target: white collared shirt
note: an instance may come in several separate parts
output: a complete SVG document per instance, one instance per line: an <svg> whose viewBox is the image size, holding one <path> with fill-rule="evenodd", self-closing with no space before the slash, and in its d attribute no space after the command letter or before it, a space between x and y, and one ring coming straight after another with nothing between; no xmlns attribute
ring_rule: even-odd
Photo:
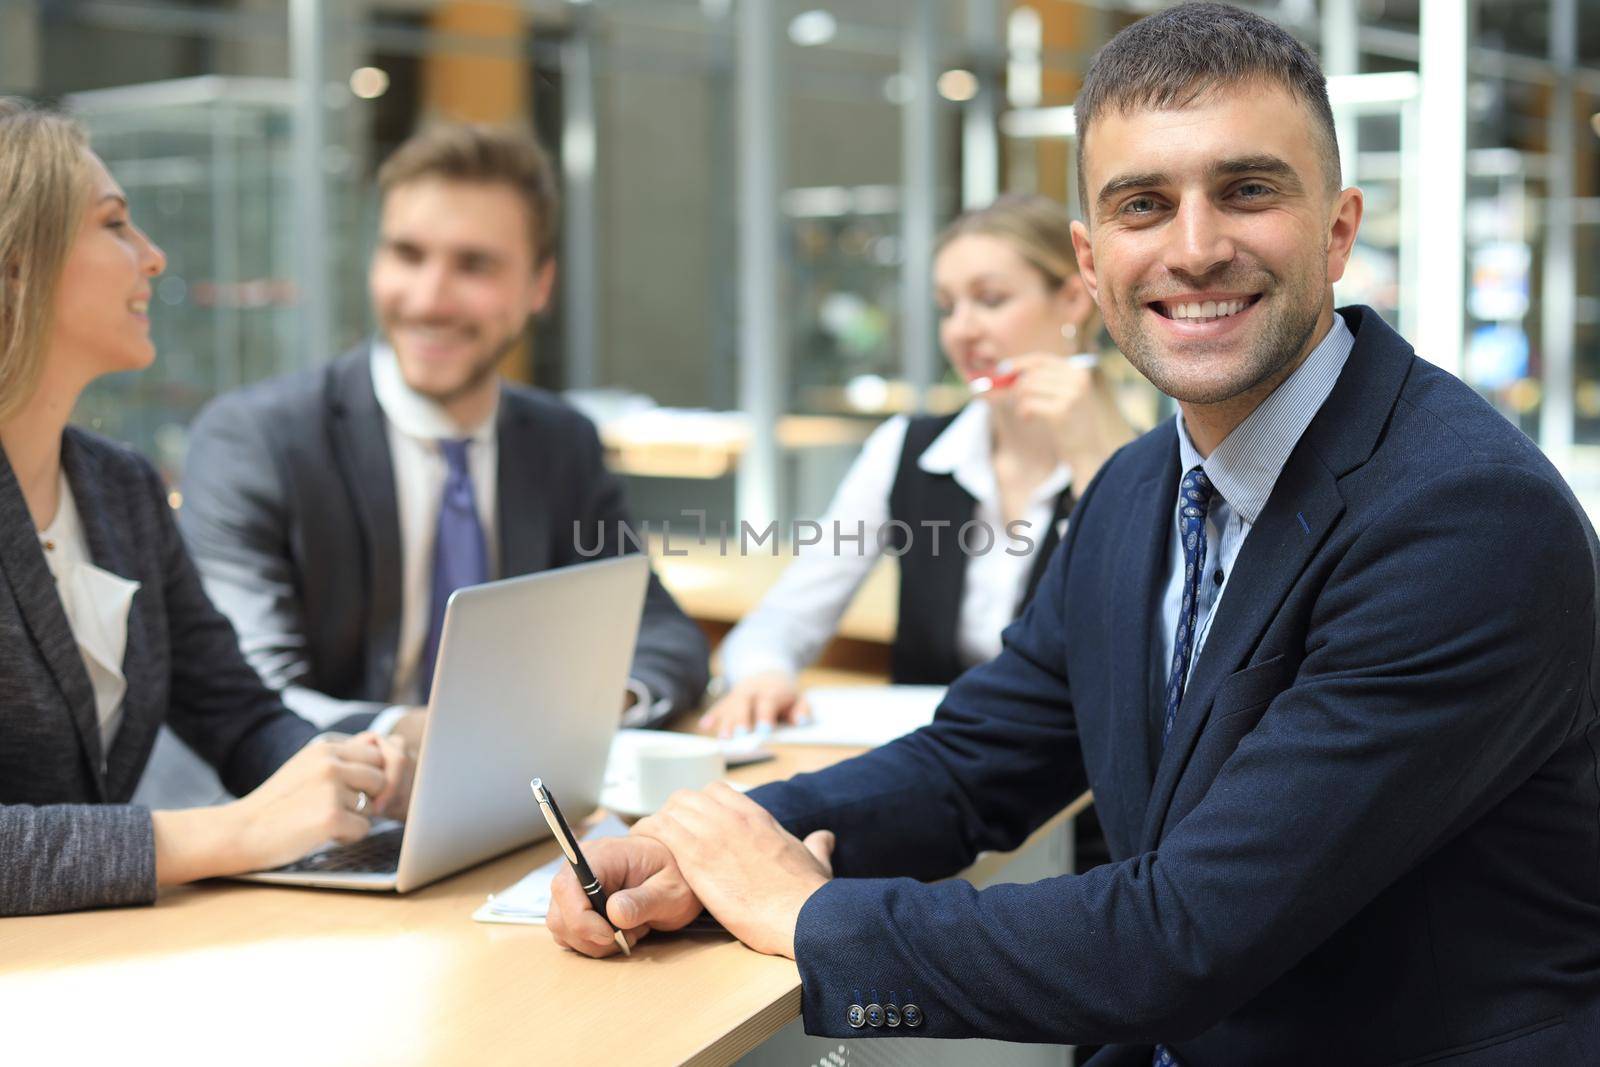
<svg viewBox="0 0 1600 1067"><path fill-rule="evenodd" d="M476 505L488 552L491 578L497 576L500 557L496 523L498 450L495 429L497 405L479 425L468 430L457 425L436 401L412 390L404 381L392 348L381 341L372 345L371 374L377 400L385 415L388 444L393 470L400 537L402 580L400 629L390 699L396 705L423 704L427 695L417 693L417 667L430 620L433 548L442 493L449 468L437 443L442 439L469 437L468 464Z"/></svg>
<svg viewBox="0 0 1600 1067"><path fill-rule="evenodd" d="M819 544L804 546L755 609L727 636L720 649L723 675L732 683L765 670L796 675L814 660L833 635L839 620L881 554L878 535L891 518L889 501L910 420L898 415L877 428L865 443L820 521L824 532ZM989 405L979 400L970 402L917 459L920 470L949 475L976 500L973 520L987 524L996 537L989 552L969 555L957 630L957 652L964 666L975 666L999 654L1001 631L1015 618L1037 550L1047 536L1057 497L1071 482L1071 470L1061 464L1035 488L1021 517L1035 551L1020 556L1006 550L1024 547L1008 538L993 465ZM956 530L944 530L940 545L954 545ZM833 531L842 530L851 540L836 546ZM859 525L865 536L854 541Z"/></svg>
<svg viewBox="0 0 1600 1067"><path fill-rule="evenodd" d="M102 770L120 724L127 685L122 669L127 639L127 626L132 600L141 583L121 577L94 565L70 485L64 471L60 475L58 512L49 526L37 534L55 582L65 614L93 688L101 742Z"/></svg>

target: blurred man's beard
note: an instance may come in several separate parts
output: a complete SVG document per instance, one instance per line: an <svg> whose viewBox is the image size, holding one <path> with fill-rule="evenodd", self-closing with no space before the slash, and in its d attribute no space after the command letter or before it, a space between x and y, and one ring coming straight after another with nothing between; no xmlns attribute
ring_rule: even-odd
<svg viewBox="0 0 1600 1067"><path fill-rule="evenodd" d="M521 337L520 332L506 337L494 348L486 350L471 362L468 372L459 384L443 390L429 388L425 385L414 385L407 381L415 391L441 405L448 405L481 389L486 381L494 377L502 360L518 343ZM401 359L402 376L404 376L404 360ZM393 347L392 332L386 331L390 338Z"/></svg>
<svg viewBox="0 0 1600 1067"><path fill-rule="evenodd" d="M518 338L512 337L481 361L473 364L469 373L460 385L442 394L432 394L432 399L442 405L446 405L480 390L485 382L495 377L500 363L503 359L516 345Z"/></svg>

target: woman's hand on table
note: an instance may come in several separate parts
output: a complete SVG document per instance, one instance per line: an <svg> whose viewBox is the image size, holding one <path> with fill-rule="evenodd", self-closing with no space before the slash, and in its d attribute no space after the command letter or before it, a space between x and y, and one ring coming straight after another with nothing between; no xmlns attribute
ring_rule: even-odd
<svg viewBox="0 0 1600 1067"><path fill-rule="evenodd" d="M373 818L383 814L403 816L409 796L412 765L399 740L364 733L351 738L318 740L307 744L246 797L218 807L153 813L158 884L171 885L203 878L267 869L297 860L326 842L350 843L367 835Z"/></svg>
<svg viewBox="0 0 1600 1067"><path fill-rule="evenodd" d="M699 719L699 728L704 732L725 738L754 729L809 721L810 708L794 677L784 671L768 671L751 675L739 681Z"/></svg>

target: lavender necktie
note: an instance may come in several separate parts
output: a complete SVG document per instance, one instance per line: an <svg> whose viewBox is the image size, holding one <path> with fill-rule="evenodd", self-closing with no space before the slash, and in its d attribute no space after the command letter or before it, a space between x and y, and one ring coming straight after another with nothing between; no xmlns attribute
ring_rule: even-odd
<svg viewBox="0 0 1600 1067"><path fill-rule="evenodd" d="M469 439L440 439L439 445L448 467L440 503L434 543L429 626L418 664L418 691L421 702L429 700L447 601L456 589L488 581L488 558L484 532L479 519L468 462Z"/></svg>

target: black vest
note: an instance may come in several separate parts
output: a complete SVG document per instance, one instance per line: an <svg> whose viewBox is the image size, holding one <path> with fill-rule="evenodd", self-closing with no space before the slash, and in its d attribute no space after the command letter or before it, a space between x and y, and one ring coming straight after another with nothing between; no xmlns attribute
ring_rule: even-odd
<svg viewBox="0 0 1600 1067"><path fill-rule="evenodd" d="M910 419L889 501L891 525L884 537L885 551L898 556L900 574L897 629L891 655L891 681L896 684L948 685L965 669L958 654L957 640L967 567L958 536L962 527L973 520L977 501L948 474L932 474L917 466L921 455L954 420L955 414L944 416L921 416ZM1021 533L1034 543L1034 554L1019 612L1028 603L1058 542L1060 521L1070 513L1075 499L1069 487L1058 496L1047 531L1030 530ZM996 530L991 552L1023 547L1003 530ZM981 548L986 539L974 531L969 538L974 548ZM943 522L949 525L929 528L923 522Z"/></svg>

